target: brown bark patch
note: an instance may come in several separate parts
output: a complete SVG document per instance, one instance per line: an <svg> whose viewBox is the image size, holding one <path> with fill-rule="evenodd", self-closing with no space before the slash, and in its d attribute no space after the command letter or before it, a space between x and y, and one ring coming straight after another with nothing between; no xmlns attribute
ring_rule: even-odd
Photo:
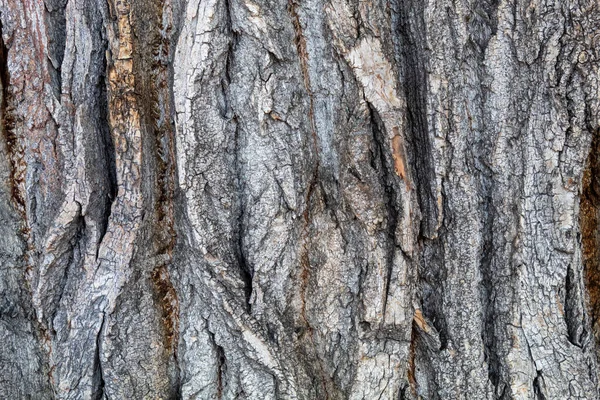
<svg viewBox="0 0 600 400"><path fill-rule="evenodd" d="M411 190L411 184L408 178L408 175L406 169L405 153L404 151L403 140L401 136L397 127L393 128L394 135L391 142L392 146L392 155L394 163L394 169L397 176L398 176L405 182L407 190Z"/></svg>
<svg viewBox="0 0 600 400"><path fill-rule="evenodd" d="M417 393L416 368L416 353L417 339L418 331L416 325L416 314L415 319L412 324L410 346L409 345L408 367L407 376L411 392L415 397Z"/></svg>
<svg viewBox="0 0 600 400"><path fill-rule="evenodd" d="M395 173L403 179L405 179L406 173L404 162L404 158L402 152L402 141L401 136L397 135L392 138L392 146L394 163Z"/></svg>
<svg viewBox="0 0 600 400"><path fill-rule="evenodd" d="M154 269L151 277L154 285L156 300L162 312L162 319L164 328L166 349L174 355L178 342L179 320L179 306L176 292L170 280L169 274L166 266L162 265Z"/></svg>
<svg viewBox="0 0 600 400"><path fill-rule="evenodd" d="M592 326L597 340L600 339L600 217L600 132L596 132L593 138L586 166L583 177L582 188L582 193L580 205L580 219L582 235L582 248L584 268L585 282L589 298L589 307Z"/></svg>
<svg viewBox="0 0 600 400"><path fill-rule="evenodd" d="M8 50L4 42L2 34L2 25L0 21L0 109L1 129L5 140L8 159L10 160L10 186L12 198L16 205L19 212L24 216L25 212L25 201L20 189L24 184L24 178L23 173L18 173L19 170L24 171L25 166L19 161L22 157L17 137L14 133L14 119L9 106L10 93L9 88L10 81L7 56Z"/></svg>

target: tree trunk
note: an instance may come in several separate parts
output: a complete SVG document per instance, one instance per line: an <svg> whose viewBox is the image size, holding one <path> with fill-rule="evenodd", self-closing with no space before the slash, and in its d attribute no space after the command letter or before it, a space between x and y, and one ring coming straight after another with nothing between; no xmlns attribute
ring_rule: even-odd
<svg viewBox="0 0 600 400"><path fill-rule="evenodd" d="M107 0L1 0L0 255L0 398L10 399L599 399L598 360L600 333L600 4L593 0L373 0Z"/></svg>

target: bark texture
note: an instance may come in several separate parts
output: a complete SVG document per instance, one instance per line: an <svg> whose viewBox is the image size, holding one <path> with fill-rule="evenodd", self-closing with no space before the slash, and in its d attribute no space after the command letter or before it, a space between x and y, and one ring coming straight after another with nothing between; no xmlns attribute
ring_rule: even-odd
<svg viewBox="0 0 600 400"><path fill-rule="evenodd" d="M595 399L600 398L597 360L600 336L600 3L592 0L105 0L0 0L0 339L0 399Z"/></svg>

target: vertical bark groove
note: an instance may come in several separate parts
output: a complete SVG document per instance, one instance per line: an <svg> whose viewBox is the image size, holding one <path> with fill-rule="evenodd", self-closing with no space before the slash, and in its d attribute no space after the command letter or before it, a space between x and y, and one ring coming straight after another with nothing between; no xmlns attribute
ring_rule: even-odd
<svg viewBox="0 0 600 400"><path fill-rule="evenodd" d="M103 48L101 49L103 70L99 77L97 88L97 93L99 104L98 109L99 113L98 120L100 127L102 148L100 149L101 157L104 159L106 171L103 171L107 178L106 197L102 213L100 230L96 247L96 261L98 258L98 253L102 242L107 231L111 214L112 208L118 192L116 162L116 153L112 136L109 127L109 115L107 85L106 76L108 72L108 62L106 55L108 44L103 40Z"/></svg>
<svg viewBox="0 0 600 400"><path fill-rule="evenodd" d="M394 256L397 241L396 236L396 231L398 223L398 211L396 201L398 194L394 187L394 179L391 170L394 169L389 163L385 155L385 128L381 119L375 108L367 101L368 108L373 139L376 149L376 168L380 173L382 186L385 188L385 197L384 202L387 208L387 227L386 232L390 239L390 243L386 252L386 259L384 260L386 267L386 278L384 286L384 301L381 314L385 315L387 306L387 301L389 296L393 270Z"/></svg>
<svg viewBox="0 0 600 400"><path fill-rule="evenodd" d="M590 320L596 343L600 343L600 183L599 179L600 175L600 135L596 131L592 138L583 176L582 187L582 193L580 209L582 253L585 275L585 282L590 312Z"/></svg>
<svg viewBox="0 0 600 400"><path fill-rule="evenodd" d="M53 34L49 37L48 44L48 65L51 75L54 92L57 99L61 99L62 83L62 65L64 58L66 43L66 8L67 0L44 0L45 10L45 20L49 30Z"/></svg>
<svg viewBox="0 0 600 400"><path fill-rule="evenodd" d="M94 373L92 394L91 398L95 400L99 400L103 399L105 395L104 390L105 384L102 367L101 354L101 336L103 331L105 316L103 316L99 331L95 341L94 368Z"/></svg>
<svg viewBox="0 0 600 400"><path fill-rule="evenodd" d="M23 180L22 173L17 172L20 170L19 159L22 158L22 152L19 148L19 143L14 131L14 117L11 112L10 75L7 56L8 50L4 40L2 24L0 21L0 82L2 86L2 98L0 104L0 110L2 114L2 131L7 149L7 157L10 163L10 185L12 198L21 214L25 217L25 201L23 197L22 190Z"/></svg>

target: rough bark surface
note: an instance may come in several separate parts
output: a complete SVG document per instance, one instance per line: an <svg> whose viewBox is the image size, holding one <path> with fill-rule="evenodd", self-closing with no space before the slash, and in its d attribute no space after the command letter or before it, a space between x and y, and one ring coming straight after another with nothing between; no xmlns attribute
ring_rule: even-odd
<svg viewBox="0 0 600 400"><path fill-rule="evenodd" d="M599 399L598 358L600 335L600 6L595 0L287 0L0 0L0 339L0 399Z"/></svg>

